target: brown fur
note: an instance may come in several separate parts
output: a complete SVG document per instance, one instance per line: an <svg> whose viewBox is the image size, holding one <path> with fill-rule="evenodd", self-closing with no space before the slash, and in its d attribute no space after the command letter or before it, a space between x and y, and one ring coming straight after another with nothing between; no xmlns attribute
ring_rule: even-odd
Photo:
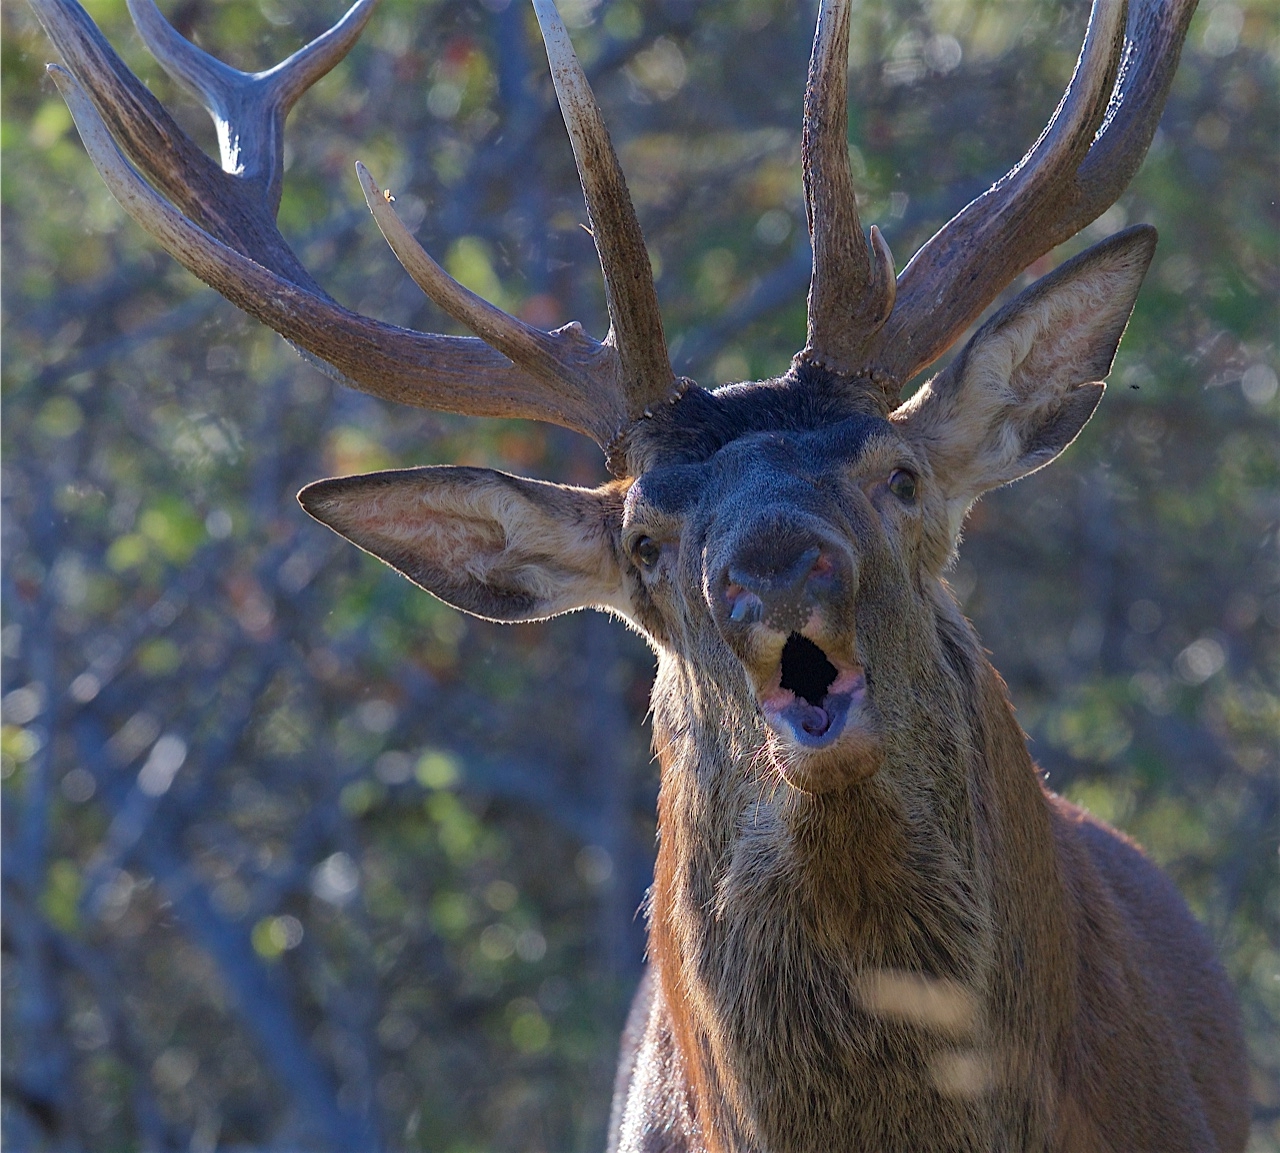
<svg viewBox="0 0 1280 1153"><path fill-rule="evenodd" d="M767 787L732 762L710 765L696 735L681 731L676 687L660 683L655 716L662 759L661 842L652 909L651 956L663 993L650 1015L653 1036L674 1036L687 1068L646 1087L659 1113L705 1118L710 1131L620 1148L808 1150L820 1149L1239 1150L1245 1142L1244 1068L1234 1006L1202 934L1163 876L1133 846L1042 787L999 681L970 632L952 620L945 627L962 640L974 683L948 686L966 697L959 715L971 718L961 799L942 802L953 825L939 830L920 817L937 801L886 767L877 786L852 795L809 797ZM924 974L897 984L899 1011L886 1011L886 974Z"/></svg>
<svg viewBox="0 0 1280 1153"><path fill-rule="evenodd" d="M654 698L655 741L663 769L649 955L657 978L646 1037L618 1129L617 1149L804 1150L1240 1150L1246 1138L1245 1072L1239 1026L1230 991L1199 929L1169 884L1135 847L1043 788L1001 683L938 577L955 542L956 514L987 488L1040 467L1070 442L1101 394L1087 379L1105 374L1150 250L1132 243L1097 253L1027 294L984 328L950 373L892 417L927 480L918 511L909 514L864 478L885 477L903 457L904 445L870 430L858 450L850 496L814 497L839 487L850 466L834 469L817 444L746 438L715 453L721 487L675 517L645 508L646 495L666 490L643 479L627 500L632 523L692 539L646 587L661 660ZM696 624L720 555L770 548L804 516L817 517L855 543L856 597L823 609L876 673L874 696L882 746L872 775L816 796L783 784L765 727L719 635ZM1092 387L1086 404L1073 409L1071 398Z"/></svg>

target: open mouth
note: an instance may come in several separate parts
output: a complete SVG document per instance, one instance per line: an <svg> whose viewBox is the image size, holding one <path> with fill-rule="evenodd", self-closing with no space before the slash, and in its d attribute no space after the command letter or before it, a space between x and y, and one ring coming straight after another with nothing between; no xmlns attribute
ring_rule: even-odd
<svg viewBox="0 0 1280 1153"><path fill-rule="evenodd" d="M833 658L816 643L799 633L792 632L783 646L778 672L759 699L765 718L772 726L808 748L822 748L834 743L844 729L852 705L865 695L866 681L863 668Z"/></svg>

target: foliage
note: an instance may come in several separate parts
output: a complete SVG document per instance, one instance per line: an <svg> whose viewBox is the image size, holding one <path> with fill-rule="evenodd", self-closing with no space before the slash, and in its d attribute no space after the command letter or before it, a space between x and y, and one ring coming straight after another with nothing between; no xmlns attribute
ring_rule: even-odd
<svg viewBox="0 0 1280 1153"><path fill-rule="evenodd" d="M52 53L25 8L3 9L4 409L4 1132L11 1148L378 1148L558 1150L600 1146L621 1016L642 958L636 911L650 872L655 782L642 729L651 659L637 640L601 617L503 629L458 616L306 520L291 494L318 475L438 461L481 463L579 483L604 476L595 450L558 430L392 409L332 385L153 249L102 188L41 65ZM1061 464L975 509L953 583L1006 676L1037 755L1055 785L1142 840L1203 917L1242 996L1254 1060L1255 1150L1280 1149L1280 411L1276 357L1275 72L1280 45L1266 0L1224 0L1198 13L1162 127L1143 170L1117 207L1033 274L1130 221L1155 222L1163 236L1101 413ZM337 299L395 322L451 332L398 268L361 207L350 162L363 158L427 245L465 282L536 323L603 325L603 300L572 163L527 10L518 0L384 2L360 48L293 113L282 227ZM776 373L802 343L808 258L799 180L799 107L813 11L776 0L573 0L562 5L610 121L649 238L676 366L707 383ZM1043 125L1070 74L1086 8L1053 0L869 0L855 15L851 142L866 222L880 222L901 262L943 220L1010 166ZM181 29L239 66L267 67L337 15L293 0L188 0L171 13ZM95 0L90 9L129 62L206 146L213 131L142 50L119 0Z"/></svg>

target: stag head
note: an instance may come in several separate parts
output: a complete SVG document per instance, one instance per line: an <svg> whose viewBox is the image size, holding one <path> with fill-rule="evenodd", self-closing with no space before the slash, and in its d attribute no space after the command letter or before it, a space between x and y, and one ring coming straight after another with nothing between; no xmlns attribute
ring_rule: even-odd
<svg viewBox="0 0 1280 1153"><path fill-rule="evenodd" d="M913 691L903 655L932 618L931 604L966 511L983 492L1033 471L1058 456L1092 415L1154 245L1153 229L1128 230L1069 262L993 317L943 373L890 414L880 411L879 396L803 358L780 380L690 391L630 429L627 450L636 474L595 489L564 487L475 468L431 467L320 481L305 488L299 498L308 512L453 606L495 621L533 620L587 606L616 612L641 630L663 657L687 666L710 715L735 715L770 748L788 781L807 791L824 791L875 771L882 734L897 721L909 729L911 711L898 696Z"/></svg>

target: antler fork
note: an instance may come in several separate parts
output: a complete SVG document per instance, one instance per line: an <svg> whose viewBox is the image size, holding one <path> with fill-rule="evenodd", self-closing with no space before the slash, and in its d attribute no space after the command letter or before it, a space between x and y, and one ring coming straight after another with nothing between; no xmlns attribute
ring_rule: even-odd
<svg viewBox="0 0 1280 1153"><path fill-rule="evenodd" d="M809 337L798 359L827 366L838 375L858 378L884 411L895 406L902 386L941 355L1019 273L1035 260L1088 225L1115 202L1140 165L1157 126L1197 0L1093 0L1087 33L1072 79L1048 126L1022 161L927 240L898 276L894 292L890 254L873 226L869 246L863 241L849 172L845 115L849 0L822 0L805 101L805 190L814 255L809 307Z"/></svg>

